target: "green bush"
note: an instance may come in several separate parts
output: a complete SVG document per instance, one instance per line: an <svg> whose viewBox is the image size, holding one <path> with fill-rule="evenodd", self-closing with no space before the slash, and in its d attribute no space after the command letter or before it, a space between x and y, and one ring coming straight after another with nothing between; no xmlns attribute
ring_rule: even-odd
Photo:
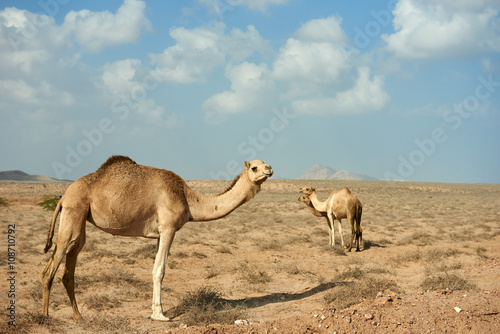
<svg viewBox="0 0 500 334"><path fill-rule="evenodd" d="M41 207L45 210L49 211L53 211L55 210L60 199L60 196L51 195L47 195L43 197L41 202L37 203L37 205Z"/></svg>

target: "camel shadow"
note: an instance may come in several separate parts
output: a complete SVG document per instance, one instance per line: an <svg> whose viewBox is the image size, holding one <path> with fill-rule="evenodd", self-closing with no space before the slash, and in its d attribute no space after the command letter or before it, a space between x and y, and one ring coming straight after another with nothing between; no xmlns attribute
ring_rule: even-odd
<svg viewBox="0 0 500 334"><path fill-rule="evenodd" d="M238 308L249 309L258 308L269 304L290 302L308 298L315 295L338 286L346 286L352 284L352 282L330 282L326 283L322 283L315 287L299 293L273 293L262 296L238 299L217 298L213 303L220 305L224 305L224 309L231 308ZM180 311L178 305L164 312L172 318L178 317L185 312Z"/></svg>
<svg viewBox="0 0 500 334"><path fill-rule="evenodd" d="M374 242L370 240L365 240L367 241L363 241L363 250L367 250L373 247L382 248L386 248L387 246Z"/></svg>

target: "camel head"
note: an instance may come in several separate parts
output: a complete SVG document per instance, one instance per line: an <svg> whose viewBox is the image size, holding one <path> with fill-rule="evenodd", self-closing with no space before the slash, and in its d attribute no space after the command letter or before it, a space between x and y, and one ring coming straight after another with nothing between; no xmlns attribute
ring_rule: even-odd
<svg viewBox="0 0 500 334"><path fill-rule="evenodd" d="M300 189L300 193L301 192L306 195L308 196L315 192L316 191L315 188L310 186L311 187L305 187Z"/></svg>
<svg viewBox="0 0 500 334"><path fill-rule="evenodd" d="M306 204L306 205L310 205L309 204L311 201L309 197L307 196L302 196L298 198L298 201L300 201Z"/></svg>
<svg viewBox="0 0 500 334"><path fill-rule="evenodd" d="M244 171L247 175L250 181L257 184L261 184L269 177L273 176L273 171L270 165L266 164L265 161L255 160L249 161L251 162L245 161L246 168Z"/></svg>

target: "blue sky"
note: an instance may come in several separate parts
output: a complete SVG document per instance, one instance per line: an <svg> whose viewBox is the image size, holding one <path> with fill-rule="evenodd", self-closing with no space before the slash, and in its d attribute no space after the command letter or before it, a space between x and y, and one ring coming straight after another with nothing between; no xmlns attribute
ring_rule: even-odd
<svg viewBox="0 0 500 334"><path fill-rule="evenodd" d="M315 163L383 179L440 182L473 182L500 183L500 0L301 1L297 0L85 1L69 0L13 1L3 0L0 7L0 170L20 169L28 173L73 180L95 170L112 154L127 155L141 164L172 170L186 179L231 179L242 170L244 160L261 159L270 164L279 178L297 178Z"/></svg>

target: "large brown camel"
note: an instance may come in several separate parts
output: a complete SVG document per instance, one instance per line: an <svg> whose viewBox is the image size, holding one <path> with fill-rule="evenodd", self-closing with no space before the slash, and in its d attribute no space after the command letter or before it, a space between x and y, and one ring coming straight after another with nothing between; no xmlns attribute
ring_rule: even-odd
<svg viewBox="0 0 500 334"><path fill-rule="evenodd" d="M335 244L334 220L338 220L339 224L339 230L342 246L344 246L344 241L343 241L341 220L345 218L349 220L351 227L351 241L348 250L350 252L353 246L354 236L356 237L356 251L360 251L360 242L362 242L362 230L361 225L362 205L358 198L346 187L338 191L331 192L327 200L324 202L319 201L314 187L303 187L300 191L310 198L312 206L321 214L326 213L329 223L329 233L330 231L329 245L332 246Z"/></svg>
<svg viewBox="0 0 500 334"><path fill-rule="evenodd" d="M166 321L171 320L163 314L161 298L161 288L168 254L176 232L188 221L209 221L224 217L241 205L253 198L261 189L261 184L273 174L272 168L263 161L255 160L249 162L245 161L245 168L241 174L235 178L229 188L220 194L208 196L196 192L189 188L182 178L170 171L137 164L128 157L112 156L95 172L82 177L70 185L59 202L53 216L44 253L51 249L57 215L61 214L60 223L56 246L50 259L42 274L43 296L43 314L48 317L49 305L49 296L55 274L65 255L66 262L62 281L65 287L72 305L74 318L78 321L82 318L77 306L74 291L74 275L77 258L85 242L85 227L87 221L104 231L115 235L154 238L158 239L158 248L152 272L153 280L152 319Z"/></svg>

